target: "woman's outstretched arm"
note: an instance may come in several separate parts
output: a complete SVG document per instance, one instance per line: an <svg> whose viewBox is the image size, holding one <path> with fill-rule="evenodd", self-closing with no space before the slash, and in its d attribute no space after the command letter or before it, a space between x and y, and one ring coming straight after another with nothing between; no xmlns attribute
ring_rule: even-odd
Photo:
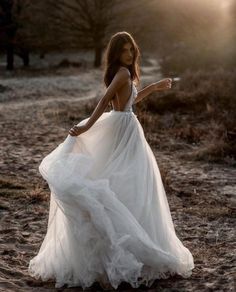
<svg viewBox="0 0 236 292"><path fill-rule="evenodd" d="M87 131L97 120L104 112L105 111L107 107L109 102L111 101L115 94L119 89L121 87L127 82L128 78L130 78L128 71L129 70L120 69L116 74L111 83L108 87L105 94L100 100L93 112L88 120L83 126L79 126L75 125L70 129L69 134L72 136L77 136L82 133Z"/></svg>
<svg viewBox="0 0 236 292"><path fill-rule="evenodd" d="M138 92L137 96L134 101L134 104L139 102L145 98L147 96L152 93L156 91L160 91L171 88L172 79L170 78L166 78L151 84L147 86Z"/></svg>

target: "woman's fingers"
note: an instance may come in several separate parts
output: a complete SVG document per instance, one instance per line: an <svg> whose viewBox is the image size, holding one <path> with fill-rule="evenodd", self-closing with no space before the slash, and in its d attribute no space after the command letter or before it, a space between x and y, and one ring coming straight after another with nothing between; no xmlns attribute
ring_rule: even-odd
<svg viewBox="0 0 236 292"><path fill-rule="evenodd" d="M69 131L69 133L71 136L75 136L76 134L73 132Z"/></svg>
<svg viewBox="0 0 236 292"><path fill-rule="evenodd" d="M172 79L171 78L167 78L166 83L167 88L171 88Z"/></svg>
<svg viewBox="0 0 236 292"><path fill-rule="evenodd" d="M78 136L81 132L81 130L79 126L75 125L69 130L69 134L71 134L73 136Z"/></svg>
<svg viewBox="0 0 236 292"><path fill-rule="evenodd" d="M156 83L156 90L163 90L171 88L172 82L172 78L167 78L163 79Z"/></svg>
<svg viewBox="0 0 236 292"><path fill-rule="evenodd" d="M69 130L69 134L73 135L77 135L76 127L75 126L73 127Z"/></svg>

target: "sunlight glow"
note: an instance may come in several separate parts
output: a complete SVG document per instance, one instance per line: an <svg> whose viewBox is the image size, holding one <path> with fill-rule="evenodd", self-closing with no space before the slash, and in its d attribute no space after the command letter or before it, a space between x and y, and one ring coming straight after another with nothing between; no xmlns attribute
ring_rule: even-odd
<svg viewBox="0 0 236 292"><path fill-rule="evenodd" d="M224 10L226 7L226 9L230 7L232 0L220 0L221 6Z"/></svg>
<svg viewBox="0 0 236 292"><path fill-rule="evenodd" d="M227 48L231 47L232 43L231 43L233 38L232 36L234 28L233 21L231 13L231 8L232 0L219 0L221 3L221 18L219 19L218 26L218 31L215 37L216 37L216 44L218 44L219 53L224 54L228 54L227 49Z"/></svg>

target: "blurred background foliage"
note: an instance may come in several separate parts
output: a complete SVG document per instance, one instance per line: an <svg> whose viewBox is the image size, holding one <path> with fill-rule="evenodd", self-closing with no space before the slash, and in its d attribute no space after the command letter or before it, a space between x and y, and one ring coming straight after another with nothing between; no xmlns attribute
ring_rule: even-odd
<svg viewBox="0 0 236 292"><path fill-rule="evenodd" d="M94 50L94 66L100 66L104 47L113 32L124 30L131 32L134 36L142 50L151 52L159 58L163 72L178 74L188 69L200 69L209 70L220 66L229 69L234 68L236 64L236 0L230 0L131 0L127 1L121 0L43 0L39 1L21 0L0 0L0 40L2 52L7 50L9 56L13 51L24 59L25 66L29 65L29 54L35 51L42 56L48 52L75 49L88 48ZM11 56L8 57L8 70L13 67Z"/></svg>

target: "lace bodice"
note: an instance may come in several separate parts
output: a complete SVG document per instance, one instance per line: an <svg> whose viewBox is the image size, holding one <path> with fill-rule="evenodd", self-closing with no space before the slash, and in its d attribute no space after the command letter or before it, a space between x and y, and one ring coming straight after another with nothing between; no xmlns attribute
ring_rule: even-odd
<svg viewBox="0 0 236 292"><path fill-rule="evenodd" d="M132 89L131 94L124 109L124 111L132 111L132 105L137 95L137 90L132 80Z"/></svg>

